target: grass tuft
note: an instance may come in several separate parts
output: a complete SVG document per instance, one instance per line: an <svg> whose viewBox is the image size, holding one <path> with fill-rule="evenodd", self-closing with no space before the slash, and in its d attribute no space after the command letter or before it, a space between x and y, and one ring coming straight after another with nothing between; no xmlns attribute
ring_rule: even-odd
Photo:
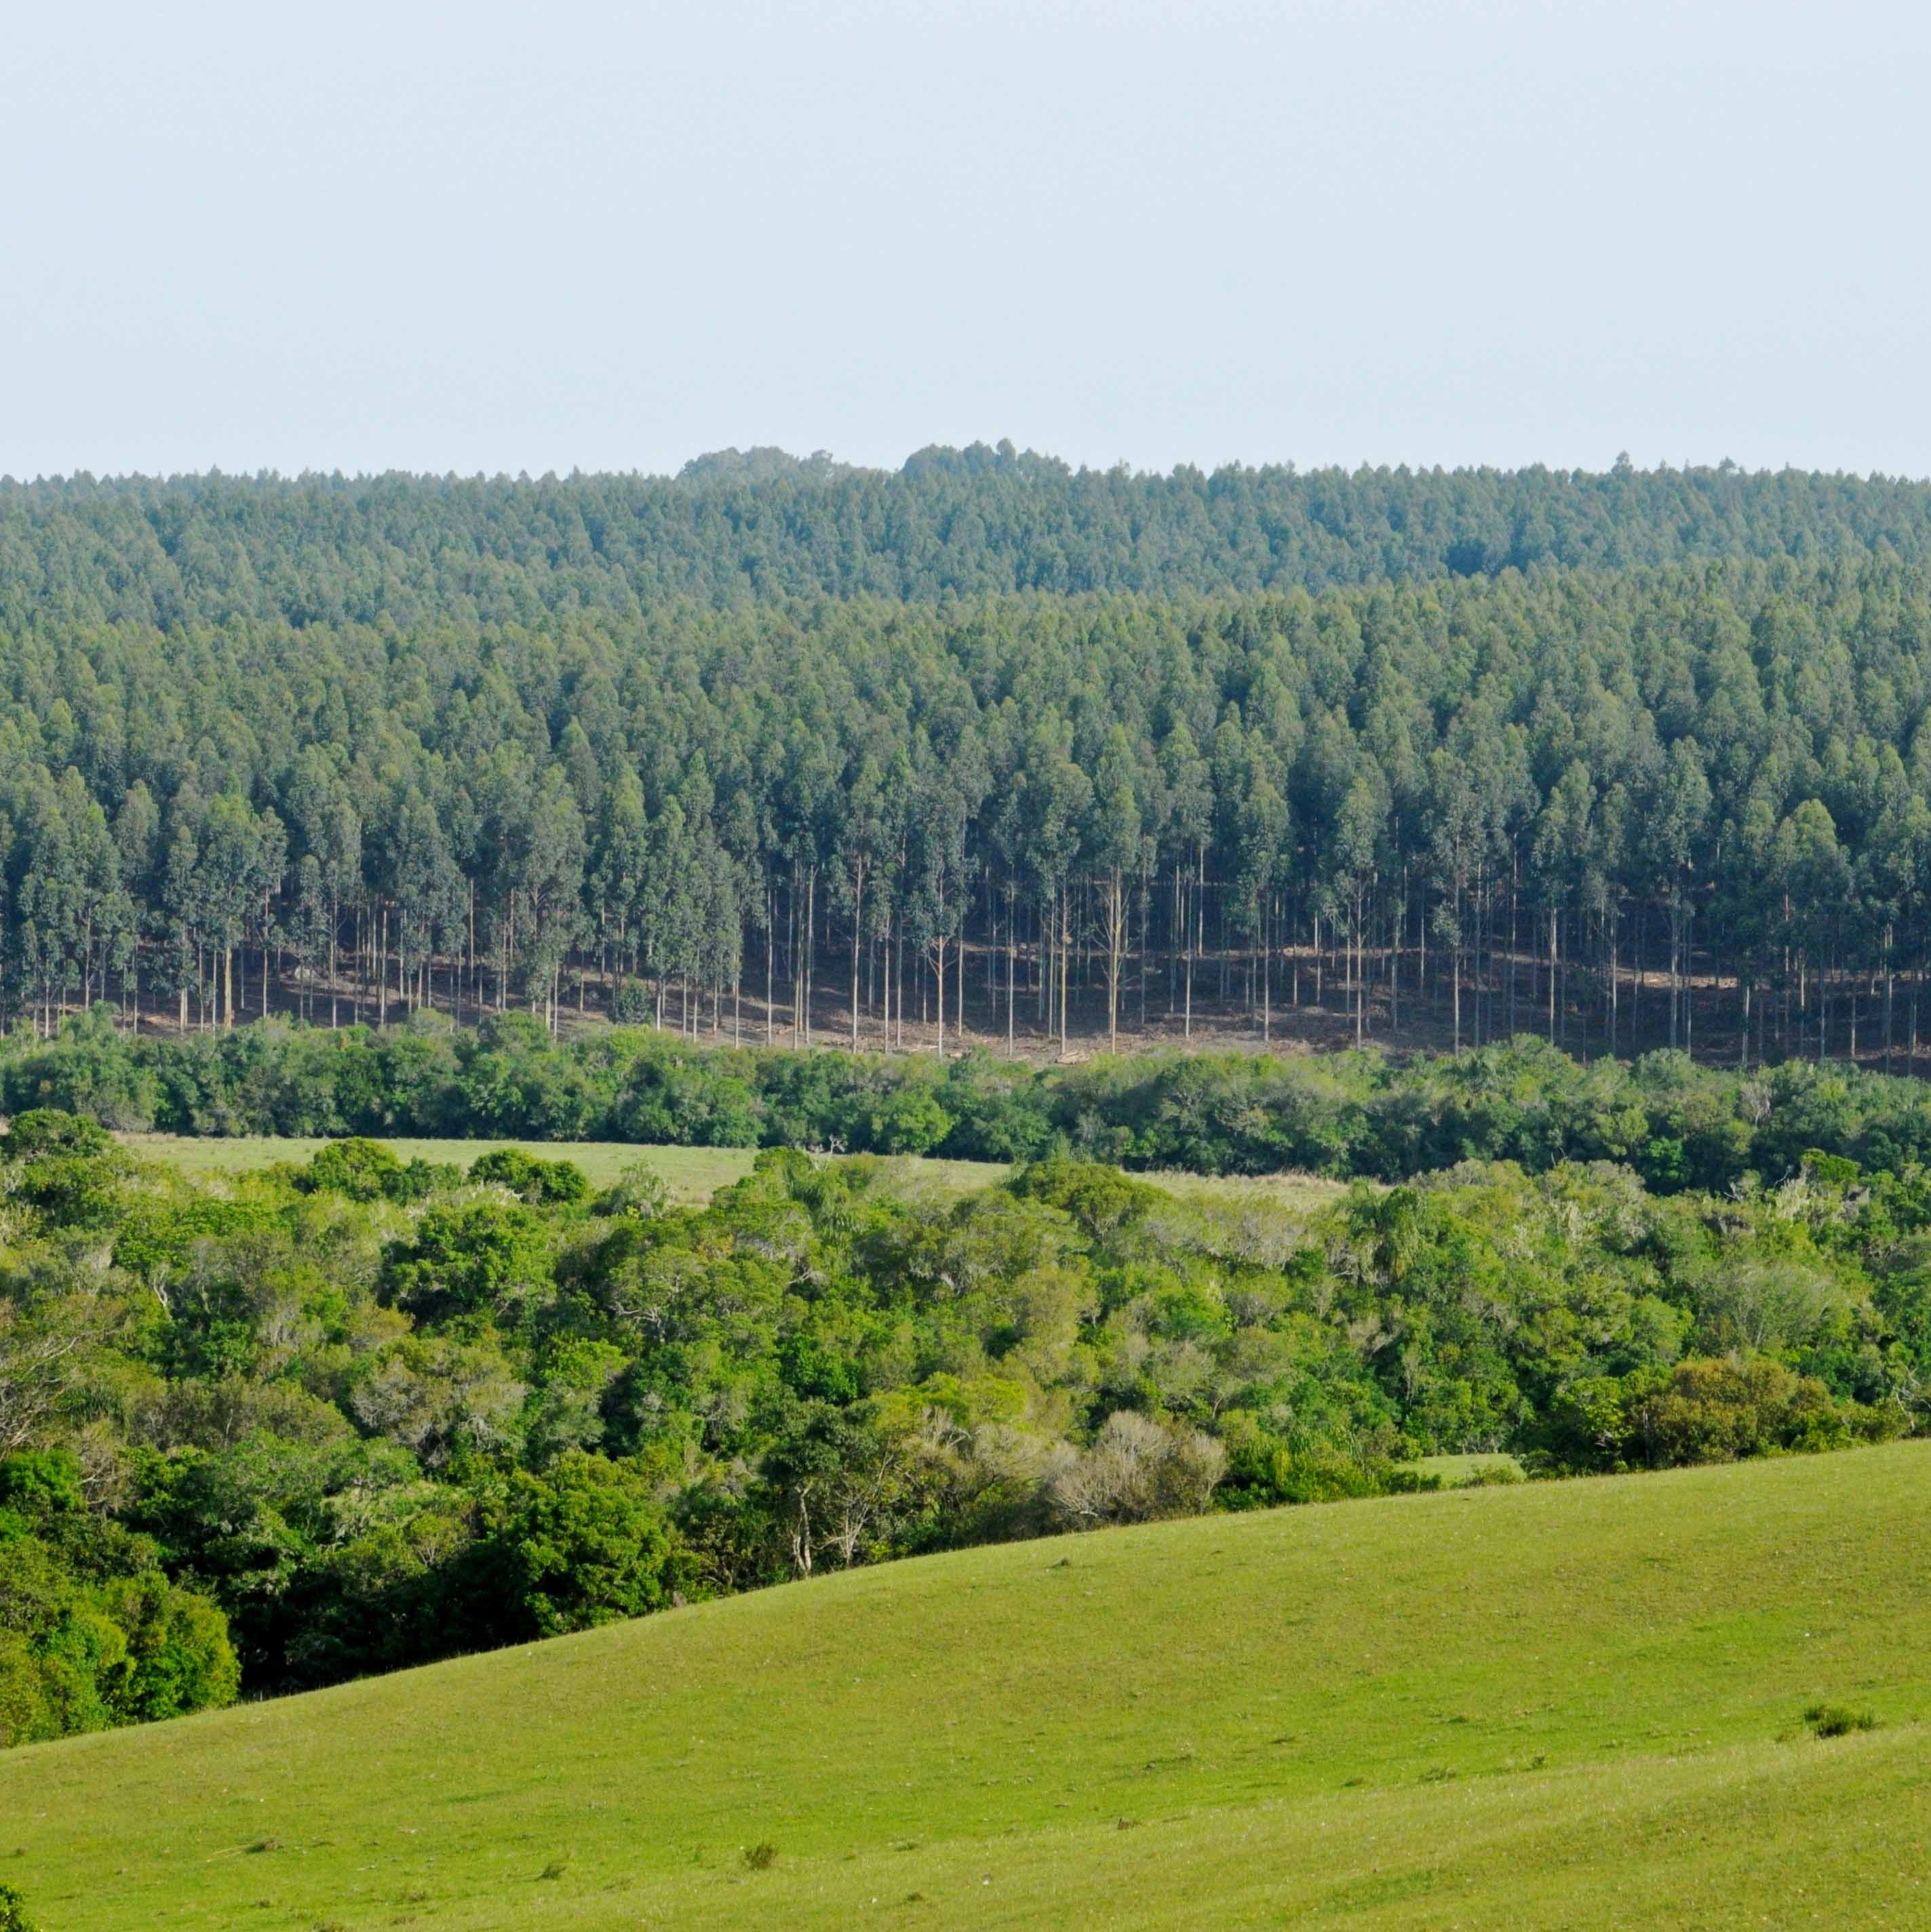
<svg viewBox="0 0 1931 1932"><path fill-rule="evenodd" d="M1879 1724L1875 1714L1867 1711L1858 1711L1844 1706L1818 1702L1809 1706L1804 1713L1804 1720L1816 1737L1826 1738L1875 1730Z"/></svg>

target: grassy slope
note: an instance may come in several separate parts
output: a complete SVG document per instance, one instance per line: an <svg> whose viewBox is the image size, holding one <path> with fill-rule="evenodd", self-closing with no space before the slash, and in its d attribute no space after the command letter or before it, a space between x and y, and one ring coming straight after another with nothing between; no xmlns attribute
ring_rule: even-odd
<svg viewBox="0 0 1931 1932"><path fill-rule="evenodd" d="M695 1205L750 1171L754 1156L749 1150L640 1146L615 1142L539 1142L480 1140L389 1138L385 1142L404 1162L416 1157L464 1168L492 1149L513 1145L544 1158L571 1160L581 1167L595 1186L609 1186L628 1166L641 1162L661 1175L674 1200ZM326 1143L323 1139L244 1136L204 1138L158 1134L123 1133L117 1137L128 1148L147 1157L166 1162L196 1178L254 1172L278 1162L304 1162Z"/></svg>
<svg viewBox="0 0 1931 1932"><path fill-rule="evenodd" d="M547 1142L391 1138L386 1142L403 1161L416 1157L466 1167L486 1150L513 1144L538 1156L575 1161L595 1186L607 1186L629 1166L641 1162L661 1176L674 1202L702 1205L715 1191L749 1173L755 1156L751 1150L634 1144L619 1142ZM305 1162L325 1142L319 1139L261 1137L196 1137L124 1132L117 1137L131 1149L151 1159L165 1161L196 1177L258 1171L277 1161ZM1339 1184L1309 1176L1283 1175L1252 1180L1234 1180L1180 1174L1155 1174L1144 1177L1174 1192L1228 1199L1252 1196L1305 1208L1318 1204L1342 1191ZM904 1158L891 1162L909 1186L929 1184L946 1193L961 1194L997 1183L1009 1170L1002 1165L966 1161Z"/></svg>
<svg viewBox="0 0 1931 1932"><path fill-rule="evenodd" d="M1931 1448L1903 1446L1655 1477L1428 1496L1182 1523L964 1553L823 1580L317 1695L0 1755L0 1869L61 1932L142 1926L429 1928L904 1925L1031 1928L1904 1926L1931 1918L1921 1846L1930 1822L1931 1541L1922 1532ZM1884 1723L1872 1734L1819 1742L1795 1721L1820 1696L1870 1708ZM766 1841L779 1851L770 1870L747 1870L742 1850Z"/></svg>

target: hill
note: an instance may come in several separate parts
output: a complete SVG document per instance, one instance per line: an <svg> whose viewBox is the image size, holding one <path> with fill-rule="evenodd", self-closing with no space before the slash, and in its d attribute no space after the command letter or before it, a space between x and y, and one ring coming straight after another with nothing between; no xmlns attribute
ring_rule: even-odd
<svg viewBox="0 0 1931 1932"><path fill-rule="evenodd" d="M1831 1456L1210 1519L988 1549L846 1574L298 1698L13 1752L0 1759L5 1874L62 1932L160 1924L204 1928L815 1926L1870 1926L1922 1923L1927 1697L1919 1662L1931 1633L1931 1558L1921 1532L1927 1451L1907 1444ZM1801 1720L1819 1700L1870 1712L1875 1731L1822 1741Z"/></svg>
<svg viewBox="0 0 1931 1932"><path fill-rule="evenodd" d="M1590 1059L1669 1046L1729 1065L1843 1058L1915 1069L1931 944L1922 889L1931 842L1931 486L1726 473L1101 476L987 455L924 459L902 476L492 485L385 481L0 487L0 1018L54 1034L65 1014L206 1036L250 1021L641 1023L738 1044L989 1049L1066 1059L1105 1045L1453 1047L1537 1034Z"/></svg>

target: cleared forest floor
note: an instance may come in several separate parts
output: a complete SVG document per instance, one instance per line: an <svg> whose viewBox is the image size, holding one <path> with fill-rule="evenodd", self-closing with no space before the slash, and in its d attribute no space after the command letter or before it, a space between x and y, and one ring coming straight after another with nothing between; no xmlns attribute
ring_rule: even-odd
<svg viewBox="0 0 1931 1932"><path fill-rule="evenodd" d="M964 952L963 1018L958 1011L958 977L949 974L943 1047L949 1055L975 1048L1039 1064L1156 1050L1295 1054L1341 1051L1366 1043L1399 1052L1447 1053L1458 1043L1452 988L1444 979L1417 988L1418 960L1408 956L1397 998L1380 971L1371 975L1357 1024L1353 984L1335 972L1333 956L1294 949L1276 956L1276 997L1267 1013L1246 998L1248 968L1243 956L1209 956L1196 968L1191 1017L1186 1010L1182 976L1162 957L1128 966L1115 1034L1109 1034L1104 981L1090 964L1079 968L1069 988L1065 1039L1045 1023L1039 998L1021 980L1008 1028L1003 953L969 945ZM1672 1045L1667 974L1620 968L1613 1040L1598 986L1580 972L1566 975L1567 1006L1549 1021L1545 962L1528 952L1504 953L1486 984L1464 983L1459 1043L1466 1048L1519 1035L1549 1038L1578 1059L1632 1056ZM862 981L859 1023L853 1028L849 980L819 977L812 985L808 1028L781 970L771 1001L751 986L718 1000L670 988L662 1005L663 1029L703 1045L832 1048L931 1054L942 1042L930 989L887 1022ZM1881 988L1843 988L1835 994L1825 1035L1827 1056L1897 1073L1931 1074L1931 1028L1912 1057L1910 995L1902 980L1895 986L1888 1046ZM1700 1063L1735 1066L1741 1056L1741 996L1734 976L1707 969L1690 977L1683 992L1678 1039ZM405 1022L413 1009L346 976L330 988L270 974L266 1003L270 1016L319 1024ZM604 974L567 970L555 1024L565 1036L612 1024L613 987ZM1752 1021L1750 1058L1810 1058L1817 1053L1816 1027L1774 1000ZM431 1010L460 1024L473 1024L499 1009L493 997L455 996L455 962L438 966ZM176 1000L141 998L139 1030L163 1036L213 1031L219 1018L192 1004L184 1030ZM237 1024L263 1016L262 976L252 968L238 984Z"/></svg>

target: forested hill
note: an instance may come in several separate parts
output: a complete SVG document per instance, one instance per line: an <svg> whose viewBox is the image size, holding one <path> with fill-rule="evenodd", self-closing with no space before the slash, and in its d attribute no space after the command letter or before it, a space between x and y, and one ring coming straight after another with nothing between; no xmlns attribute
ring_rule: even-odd
<svg viewBox="0 0 1931 1932"><path fill-rule="evenodd" d="M1909 560L1931 554L1931 484L1889 479L1717 468L1585 472L1179 468L1169 475L1078 469L1004 445L920 452L893 473L760 450L697 459L677 478L604 476L524 480L414 477L190 478L0 484L0 628L80 621L175 626L244 618L295 623L531 621L545 612L581 608L629 614L667 598L868 595L909 599L1018 591L1221 593L1477 574L1543 565L1609 569L1717 557L1825 559L1885 548Z"/></svg>
<svg viewBox="0 0 1931 1932"><path fill-rule="evenodd" d="M1931 934L1931 485L1735 472L1097 474L1003 452L927 452L891 476L765 449L718 453L666 479L77 482L0 487L0 1022L57 1032L64 1013L107 1000L123 1022L212 1030L270 1013L329 1024L523 1007L799 1044L1049 1046L1242 1038L1465 1046L1530 1030L1585 1055L1678 1047L1727 1061L1845 1056L1917 1070Z"/></svg>

